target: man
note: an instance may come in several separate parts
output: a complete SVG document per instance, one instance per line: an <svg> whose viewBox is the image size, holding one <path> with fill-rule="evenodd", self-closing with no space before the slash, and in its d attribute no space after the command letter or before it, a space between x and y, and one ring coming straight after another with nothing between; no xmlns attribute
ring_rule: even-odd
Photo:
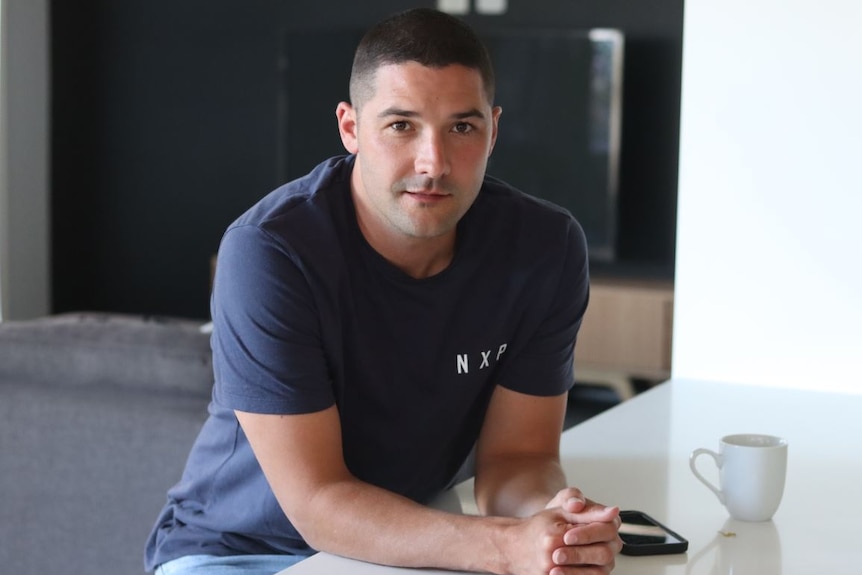
<svg viewBox="0 0 862 575"><path fill-rule="evenodd" d="M587 501L578 489L567 487L557 454L568 390L573 382L572 349L588 297L586 248L582 231L570 214L484 175L496 137L501 110L493 106L494 78L487 52L470 29L454 17L423 8L393 16L368 32L357 49L350 84L351 102L337 105L338 128L349 156L327 160L306 176L271 193L228 228L220 247L213 299L215 384L209 417L147 545L146 564L162 573L274 573L318 549L379 564L521 574L609 573L620 548L618 510ZM475 444L475 495L482 517L446 513L423 505L448 486Z"/></svg>

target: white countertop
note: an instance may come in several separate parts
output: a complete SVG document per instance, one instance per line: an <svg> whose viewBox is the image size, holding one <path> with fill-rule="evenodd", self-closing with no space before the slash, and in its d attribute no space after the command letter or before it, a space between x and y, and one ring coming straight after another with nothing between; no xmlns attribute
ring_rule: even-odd
<svg viewBox="0 0 862 575"><path fill-rule="evenodd" d="M690 540L687 554L647 557L618 557L616 575L657 575L662 574L709 575L846 575L862 573L862 531L859 527L862 510L862 395L828 393L678 380L671 380L563 433L561 456L570 483L582 489L588 497L609 504L644 511ZM715 495L695 479L688 466L689 453L698 446L717 450L720 437L733 433L765 433L784 437L789 440L788 472L783 502L770 523L746 523L731 520ZM410 575L418 571L370 565L321 553L283 572L287 575L346 573L353 575ZM455 489L466 511L473 510L469 482ZM717 481L717 471L711 476L708 459L700 462L704 474ZM422 570L423 575L451 573L446 571Z"/></svg>

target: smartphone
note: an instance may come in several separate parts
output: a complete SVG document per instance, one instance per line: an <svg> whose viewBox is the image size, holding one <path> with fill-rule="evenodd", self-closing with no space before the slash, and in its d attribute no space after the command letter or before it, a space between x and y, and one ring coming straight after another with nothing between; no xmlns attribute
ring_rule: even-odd
<svg viewBox="0 0 862 575"><path fill-rule="evenodd" d="M683 553L688 549L688 541L678 534L663 525L645 513L640 511L628 510L619 512L622 523L618 533L623 542L622 554L635 556Z"/></svg>

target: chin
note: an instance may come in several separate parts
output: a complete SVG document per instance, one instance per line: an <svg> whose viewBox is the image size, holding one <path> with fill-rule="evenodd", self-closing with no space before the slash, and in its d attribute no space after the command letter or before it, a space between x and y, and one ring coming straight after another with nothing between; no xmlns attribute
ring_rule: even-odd
<svg viewBox="0 0 862 575"><path fill-rule="evenodd" d="M404 230L412 237L419 239L433 239L443 237L450 233L455 229L455 225L448 223L435 223L435 224L411 222Z"/></svg>

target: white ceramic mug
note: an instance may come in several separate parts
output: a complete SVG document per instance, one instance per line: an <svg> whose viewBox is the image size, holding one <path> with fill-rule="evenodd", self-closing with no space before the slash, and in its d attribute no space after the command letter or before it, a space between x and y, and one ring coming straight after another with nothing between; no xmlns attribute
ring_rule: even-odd
<svg viewBox="0 0 862 575"><path fill-rule="evenodd" d="M721 439L719 453L703 448L694 450L690 457L690 467L696 477L714 492L733 518L745 521L766 521L772 518L781 501L785 482L788 444L785 439L769 435L749 434L727 435ZM700 455L710 455L719 469L720 488L716 487L697 470L696 461Z"/></svg>

